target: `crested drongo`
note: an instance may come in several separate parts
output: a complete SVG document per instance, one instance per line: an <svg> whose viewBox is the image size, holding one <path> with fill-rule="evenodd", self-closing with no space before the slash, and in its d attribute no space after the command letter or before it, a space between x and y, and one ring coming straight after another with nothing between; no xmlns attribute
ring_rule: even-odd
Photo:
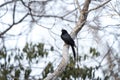
<svg viewBox="0 0 120 80"><path fill-rule="evenodd" d="M75 46L75 42L74 41L65 29L60 30L62 31L61 37L63 41L67 44L71 46L73 53L75 59L76 56L74 46Z"/></svg>

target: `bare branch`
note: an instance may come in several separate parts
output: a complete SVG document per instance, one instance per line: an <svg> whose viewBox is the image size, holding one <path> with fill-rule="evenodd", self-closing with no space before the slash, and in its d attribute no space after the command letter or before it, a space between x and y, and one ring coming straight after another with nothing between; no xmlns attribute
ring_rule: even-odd
<svg viewBox="0 0 120 80"><path fill-rule="evenodd" d="M28 15L28 12L26 15L17 22L11 25L9 26L11 27L9 27L4 31L0 33L0 37L6 33L8 31L15 25L23 21Z"/></svg>
<svg viewBox="0 0 120 80"><path fill-rule="evenodd" d="M112 0L107 0L106 2L102 3L102 4L97 6L97 7L94 8L89 10L88 12L90 12L97 9L102 7L106 4L110 2Z"/></svg>
<svg viewBox="0 0 120 80"><path fill-rule="evenodd" d="M60 16L54 15L38 15L32 14L32 16L39 17L43 17L48 18L49 17L53 18L57 18L67 21L72 22L76 22L74 21L63 18L67 15ZM29 15L31 15L30 13Z"/></svg>
<svg viewBox="0 0 120 80"><path fill-rule="evenodd" d="M80 13L81 10L78 0L75 0L76 3L79 11Z"/></svg>
<svg viewBox="0 0 120 80"><path fill-rule="evenodd" d="M63 18L73 12L77 10L77 8L75 8L75 9L62 16Z"/></svg>
<svg viewBox="0 0 120 80"><path fill-rule="evenodd" d="M91 1L92 0L85 0L84 6L83 7L81 11L79 19L76 25L71 34L71 37L74 39L77 35L77 33L81 30L85 23L88 15L88 11L89 5Z"/></svg>
<svg viewBox="0 0 120 80"><path fill-rule="evenodd" d="M0 5L0 7L2 7L14 2L15 1L13 0L6 2ZM19 0L15 0L16 1L21 1Z"/></svg>
<svg viewBox="0 0 120 80"><path fill-rule="evenodd" d="M109 48L107 52L104 56L100 62L100 65L102 63L105 58L110 52L115 42L115 40L110 47L108 45Z"/></svg>
<svg viewBox="0 0 120 80"><path fill-rule="evenodd" d="M68 50L69 46L68 45L64 45L63 47L63 51L62 54L63 52L63 57L60 63L57 68L54 72L55 73L49 73L48 76L43 80L56 80L59 75L65 70L65 66L66 67L69 60Z"/></svg>
<svg viewBox="0 0 120 80"><path fill-rule="evenodd" d="M14 23L17 24L23 21L29 14L28 12L26 15L24 15L18 22Z"/></svg>
<svg viewBox="0 0 120 80"><path fill-rule="evenodd" d="M15 18L16 6L16 0L15 0L13 10L13 25L15 22Z"/></svg>

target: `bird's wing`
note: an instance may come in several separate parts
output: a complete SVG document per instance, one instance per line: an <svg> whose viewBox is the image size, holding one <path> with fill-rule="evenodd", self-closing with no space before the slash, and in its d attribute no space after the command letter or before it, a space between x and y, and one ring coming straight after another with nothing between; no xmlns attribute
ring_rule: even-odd
<svg viewBox="0 0 120 80"><path fill-rule="evenodd" d="M69 34L65 33L67 34L62 35L61 37L64 41L66 43L73 46L75 45L74 41Z"/></svg>

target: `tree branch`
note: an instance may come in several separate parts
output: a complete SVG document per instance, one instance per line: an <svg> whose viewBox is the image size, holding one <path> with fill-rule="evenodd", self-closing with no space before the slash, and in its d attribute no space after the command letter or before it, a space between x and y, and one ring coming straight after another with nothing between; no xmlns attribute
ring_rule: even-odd
<svg viewBox="0 0 120 80"><path fill-rule="evenodd" d="M0 37L6 33L8 31L15 25L23 21L29 14L27 13L24 17L19 20L18 22L14 23L7 28L7 29L0 33Z"/></svg>
<svg viewBox="0 0 120 80"><path fill-rule="evenodd" d="M82 9L80 13L80 16L78 22L77 22L75 27L71 33L71 37L74 39L77 35L78 33L83 27L86 21L88 15L88 11L89 5L91 1L92 0L85 0L85 2Z"/></svg>
<svg viewBox="0 0 120 80"><path fill-rule="evenodd" d="M0 5L0 7L2 7L14 2L14 0L12 0L10 1L8 1ZM16 1L21 1L19 0L15 0Z"/></svg>
<svg viewBox="0 0 120 80"><path fill-rule="evenodd" d="M14 2L13 13L13 25L15 22L15 17L16 5L16 1Z"/></svg>
<svg viewBox="0 0 120 80"><path fill-rule="evenodd" d="M56 69L53 73L49 73L45 79L43 80L56 80L57 78L65 69L69 60L68 52L69 46L65 44L63 47L63 53L62 51L63 55L62 59L60 63Z"/></svg>
<svg viewBox="0 0 120 80"><path fill-rule="evenodd" d="M87 12L90 12L99 8L104 6L106 4L112 0L107 0L106 2L102 3L102 4L97 6L97 7L91 9Z"/></svg>

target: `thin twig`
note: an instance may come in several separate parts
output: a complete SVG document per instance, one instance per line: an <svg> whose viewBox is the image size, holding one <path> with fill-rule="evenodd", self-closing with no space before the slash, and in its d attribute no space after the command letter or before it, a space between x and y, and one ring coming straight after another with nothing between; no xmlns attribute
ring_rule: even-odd
<svg viewBox="0 0 120 80"><path fill-rule="evenodd" d="M13 25L15 22L15 18L16 6L16 0L15 0L13 10Z"/></svg>
<svg viewBox="0 0 120 80"><path fill-rule="evenodd" d="M79 12L80 14L81 10L78 0L75 0L75 2L77 5Z"/></svg>
<svg viewBox="0 0 120 80"><path fill-rule="evenodd" d="M106 4L112 0L107 0L107 1L103 3L100 5L99 5L96 7L89 10L88 13L92 11L102 7Z"/></svg>

